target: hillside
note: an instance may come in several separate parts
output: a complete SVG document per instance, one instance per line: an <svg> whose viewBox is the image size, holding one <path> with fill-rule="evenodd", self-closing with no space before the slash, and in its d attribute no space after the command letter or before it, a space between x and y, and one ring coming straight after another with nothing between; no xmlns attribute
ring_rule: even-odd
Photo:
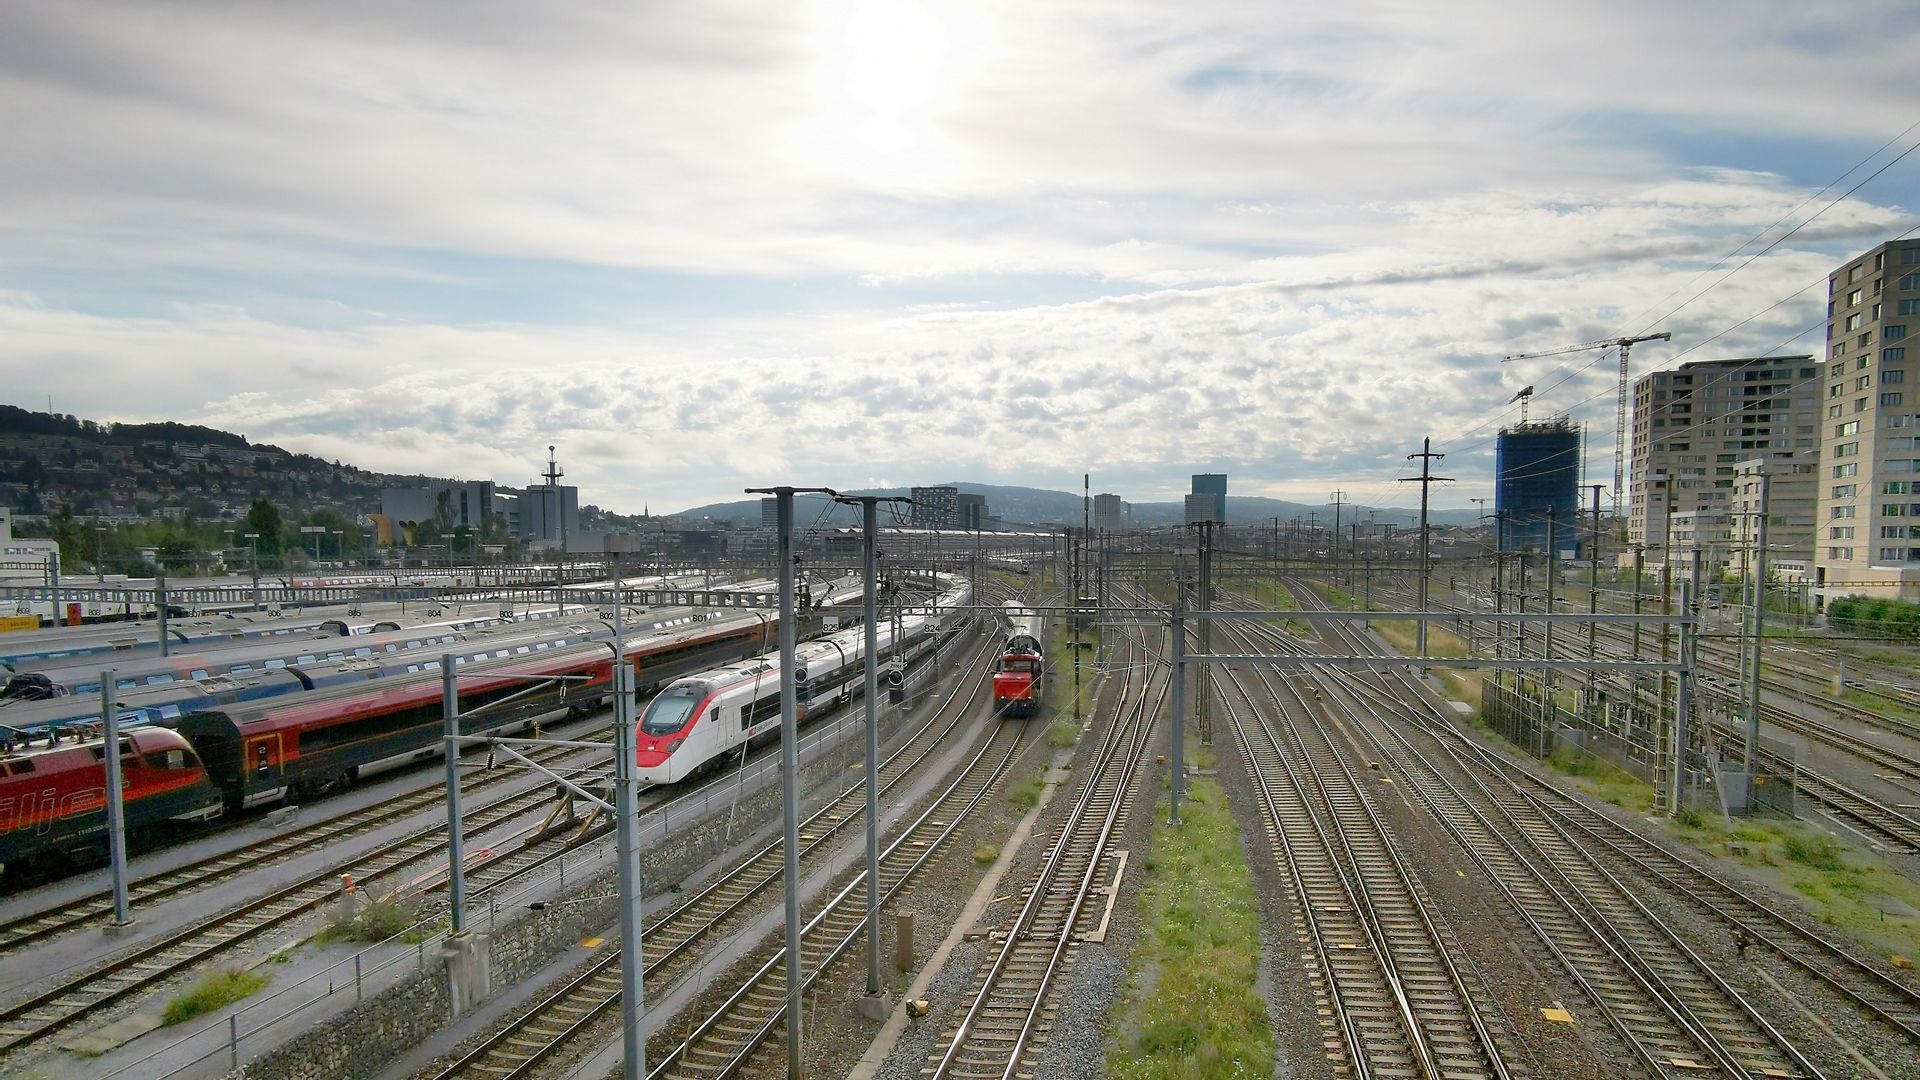
<svg viewBox="0 0 1920 1080"><path fill-rule="evenodd" d="M216 520L241 516L253 500L263 497L299 516L331 508L349 522L378 511L383 488L434 486L450 482L446 478L374 472L265 444L253 444L243 435L200 426L169 422L114 424L0 405L0 503L23 515L51 514L64 505L75 516L127 520L164 516ZM583 504L580 513L583 528L602 528L629 520Z"/></svg>

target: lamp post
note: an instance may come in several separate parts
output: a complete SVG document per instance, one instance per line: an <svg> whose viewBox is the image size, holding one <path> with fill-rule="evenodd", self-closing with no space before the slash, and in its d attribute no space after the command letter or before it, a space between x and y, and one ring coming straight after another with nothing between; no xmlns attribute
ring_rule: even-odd
<svg viewBox="0 0 1920 1080"><path fill-rule="evenodd" d="M336 538L336 557L344 569L345 565L344 548L344 534L343 530L329 530L330 535Z"/></svg>
<svg viewBox="0 0 1920 1080"><path fill-rule="evenodd" d="M320 538L327 530L322 526L302 526L299 531L304 534L312 534L314 544L314 563L317 572L320 560Z"/></svg>
<svg viewBox="0 0 1920 1080"><path fill-rule="evenodd" d="M103 540L106 527L95 523L92 527L96 535L96 555L95 564L97 581L103 583L104 579L103 556Z"/></svg>
<svg viewBox="0 0 1920 1080"><path fill-rule="evenodd" d="M260 534L256 533L246 533L243 537L249 541L253 596L253 606L257 611L261 606L261 602L259 578L259 563L257 549L257 544Z"/></svg>

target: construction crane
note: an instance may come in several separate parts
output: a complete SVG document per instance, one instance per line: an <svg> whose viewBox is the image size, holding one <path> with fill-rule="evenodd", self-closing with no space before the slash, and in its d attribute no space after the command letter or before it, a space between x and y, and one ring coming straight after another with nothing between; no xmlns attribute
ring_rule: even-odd
<svg viewBox="0 0 1920 1080"><path fill-rule="evenodd" d="M1615 515L1622 513L1627 415L1630 390L1629 381L1629 353L1634 344L1654 340L1671 340L1671 333L1661 333L1595 340L1544 351L1509 355L1503 361L1512 361L1560 355L1597 349L1618 348L1618 387L1612 496Z"/></svg>

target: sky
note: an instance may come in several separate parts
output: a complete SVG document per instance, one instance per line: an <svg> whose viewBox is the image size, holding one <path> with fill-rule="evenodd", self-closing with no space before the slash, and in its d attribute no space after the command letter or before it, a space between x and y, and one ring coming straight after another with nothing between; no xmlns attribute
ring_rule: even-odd
<svg viewBox="0 0 1920 1080"><path fill-rule="evenodd" d="M1587 426L1587 480L1611 483L1615 359L1598 351L1503 363L1502 356L1628 334L1671 332L1633 351L1635 374L1692 359L1824 351L1824 276L1848 256L1919 228L1920 98L1920 14L1908 3L1248 3L580 2L68 2L0 6L0 382L10 403L99 419L197 422L372 469L528 483L553 445L583 500L624 512L679 510L772 483L856 488L958 480L1075 489L1081 474L1135 502L1178 498L1193 471L1229 472L1232 494L1406 505L1422 438L1443 453L1436 506L1490 495L1494 432L1519 418L1508 398L1533 383L1533 415L1567 412Z"/></svg>

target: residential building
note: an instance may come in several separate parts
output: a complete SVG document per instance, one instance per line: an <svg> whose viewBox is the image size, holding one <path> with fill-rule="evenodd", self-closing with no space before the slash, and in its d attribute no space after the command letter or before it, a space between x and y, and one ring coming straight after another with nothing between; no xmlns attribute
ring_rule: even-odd
<svg viewBox="0 0 1920 1080"><path fill-rule="evenodd" d="M1576 551L1580 548L1578 522L1582 432L1568 417L1562 416L1502 429L1496 438L1496 483L1495 498L1497 547L1501 551L1547 551L1550 540L1557 551Z"/></svg>
<svg viewBox="0 0 1920 1080"><path fill-rule="evenodd" d="M778 498L769 497L760 499L760 528L770 531L775 531L778 527Z"/></svg>
<svg viewBox="0 0 1920 1080"><path fill-rule="evenodd" d="M1698 511L1727 512L1734 494L1736 466L1742 461L1786 455L1804 460L1818 447L1818 407L1826 366L1809 355L1702 360L1642 376L1633 386L1633 424L1628 523L1628 542L1646 547L1648 565L1662 565L1672 533L1667 516Z"/></svg>
<svg viewBox="0 0 1920 1080"><path fill-rule="evenodd" d="M1226 508L1227 484L1228 478L1226 474L1193 474L1191 478L1191 493L1186 502L1186 522L1191 523L1198 521L1216 521L1224 523L1227 519ZM1196 504L1195 498L1203 500Z"/></svg>
<svg viewBox="0 0 1920 1080"><path fill-rule="evenodd" d="M1756 552L1760 514L1766 511L1768 560L1775 571L1788 563L1806 564L1813 556L1818 488L1818 465L1813 453L1784 451L1766 458L1754 458L1736 463L1732 493L1729 503L1729 541L1733 549L1733 561L1744 577ZM1761 503L1762 473L1767 476L1767 496L1765 508Z"/></svg>
<svg viewBox="0 0 1920 1080"><path fill-rule="evenodd" d="M935 486L917 486L910 489L912 504L910 519L913 526L921 528L951 528L958 521L958 487L947 485Z"/></svg>
<svg viewBox="0 0 1920 1080"><path fill-rule="evenodd" d="M1882 244L1838 267L1829 277L1826 374L1820 399L1820 448L1814 571L1815 587L1826 597L1854 594L1920 600L1920 452L1915 445L1920 430L1920 398L1912 397L1915 367L1907 341L1909 327L1920 328L1920 238Z"/></svg>
<svg viewBox="0 0 1920 1080"><path fill-rule="evenodd" d="M1123 502L1117 494L1103 493L1094 496L1093 509L1094 526L1096 530L1108 533L1117 533L1123 530L1124 526Z"/></svg>

